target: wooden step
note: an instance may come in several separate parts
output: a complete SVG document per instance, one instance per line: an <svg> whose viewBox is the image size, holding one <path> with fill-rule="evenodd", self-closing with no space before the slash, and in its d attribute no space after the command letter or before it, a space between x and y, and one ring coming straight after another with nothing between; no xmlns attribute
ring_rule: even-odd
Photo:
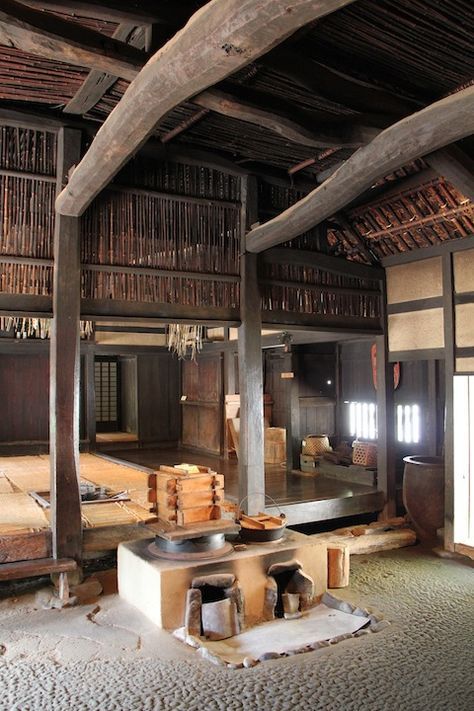
<svg viewBox="0 0 474 711"><path fill-rule="evenodd" d="M23 578L34 577L56 573L70 572L77 569L77 564L75 560L69 559L62 559L44 558L42 559L30 560L11 563L0 564L0 581L14 580Z"/></svg>

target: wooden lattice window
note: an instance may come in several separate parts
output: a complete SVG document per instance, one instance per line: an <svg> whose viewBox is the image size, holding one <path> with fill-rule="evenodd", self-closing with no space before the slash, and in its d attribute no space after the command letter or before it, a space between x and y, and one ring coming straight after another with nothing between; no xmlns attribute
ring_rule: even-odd
<svg viewBox="0 0 474 711"><path fill-rule="evenodd" d="M118 431L120 428L120 418L119 395L120 388L119 369L118 359L114 357L97 357L95 361L95 391L96 413L96 427L98 432Z"/></svg>

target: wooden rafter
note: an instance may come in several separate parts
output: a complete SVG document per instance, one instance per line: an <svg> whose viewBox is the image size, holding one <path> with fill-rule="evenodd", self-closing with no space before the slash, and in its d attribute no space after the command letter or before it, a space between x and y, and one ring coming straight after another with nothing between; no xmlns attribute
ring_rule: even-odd
<svg viewBox="0 0 474 711"><path fill-rule="evenodd" d="M313 148L338 147L358 147L365 144L379 132L375 129L370 129L363 126L351 125L347 128L335 128L329 125L314 131L309 130L281 112L277 113L237 98L232 95L215 89L210 89L193 98L193 103L221 114L264 127L290 141Z"/></svg>
<svg viewBox="0 0 474 711"><path fill-rule="evenodd" d="M287 241L303 233L342 209L377 180L410 162L460 139L472 133L472 116L474 112L474 87L469 87L437 102L387 128L370 143L357 151L324 183L307 196L272 220L251 230L247 236L246 247L249 252L259 252Z"/></svg>
<svg viewBox="0 0 474 711"><path fill-rule="evenodd" d="M41 12L13 0L2 0L0 11L0 43L29 53L79 66L93 68L119 76L131 81L147 59L147 54L125 43L108 37L100 33L46 12Z"/></svg>
<svg viewBox="0 0 474 711"><path fill-rule="evenodd" d="M309 60L301 61L301 57L296 52L279 48L264 57L261 63L266 67L274 70L296 84L311 92L352 110L365 113L369 112L378 127L384 124L383 117L399 118L410 113L418 107L420 103L407 98L401 98L390 92L357 80L316 62Z"/></svg>
<svg viewBox="0 0 474 711"><path fill-rule="evenodd" d="M232 93L213 90L206 90L194 98L193 102L202 107L217 113L263 127L277 134L287 141L314 148L346 147L355 148L364 145L376 135L378 130L360 122L351 120L348 125L334 126L329 124L326 115L322 120L322 124L310 129L295 118L292 109L285 111L280 102L277 109L271 107L271 97L260 96L257 103L240 98ZM134 63L127 63L125 70L117 64L116 71L107 73L93 68L84 82L74 96L63 109L67 114L83 115L90 111L121 76L130 80L138 74L140 68ZM144 45L144 30L129 22L122 22L113 34L112 39L141 50ZM81 65L97 67L97 40L104 37L98 33L94 33L94 42L89 48L87 36L81 37L83 50L90 49L89 53L79 55ZM160 40L159 44L163 44L170 37L170 27L156 26L159 30ZM64 62L64 47L59 48L56 44L53 54L48 55ZM62 26L68 25L71 32L77 36L77 25L60 19ZM30 46L30 51L40 53L43 45ZM46 4L53 9L59 9L59 4L54 2ZM75 63L76 55L68 57L71 63ZM384 93L380 92L380 101L384 100ZM111 57L105 57L110 67ZM56 19L50 15L53 26ZM68 33L63 33L65 41ZM93 2L91 9L96 10ZM313 124L315 117L310 117ZM91 3L83 3L88 7ZM332 73L328 69L330 78Z"/></svg>
<svg viewBox="0 0 474 711"><path fill-rule="evenodd" d="M86 113L96 105L107 91L111 88L118 78L116 75L109 74L93 69L89 74L74 96L63 109L65 113L81 115ZM123 42L126 42L139 49L143 49L145 44L145 29L142 27L137 27L130 23L121 23L114 32L113 38Z"/></svg>
<svg viewBox="0 0 474 711"><path fill-rule="evenodd" d="M25 0L25 4L38 9L46 9L50 11L95 18L118 23L126 22L138 25L152 23L183 24L191 13L192 2L185 0L172 3L172 8L168 2L168 12L164 3L157 3L153 0L146 2L124 2L120 0L32 0Z"/></svg>
<svg viewBox="0 0 474 711"><path fill-rule="evenodd" d="M474 202L474 162L469 156L456 146L450 146L450 147L436 151L425 157L426 162L437 172L441 175L466 197Z"/></svg>
<svg viewBox="0 0 474 711"><path fill-rule="evenodd" d="M285 39L298 28L314 19L328 14L350 3L350 0L212 0L194 15L183 29L152 57L132 83L119 104L100 129L87 153L72 174L69 184L57 199L56 209L63 214L81 215L93 199L146 140L162 117L176 106L250 63Z"/></svg>

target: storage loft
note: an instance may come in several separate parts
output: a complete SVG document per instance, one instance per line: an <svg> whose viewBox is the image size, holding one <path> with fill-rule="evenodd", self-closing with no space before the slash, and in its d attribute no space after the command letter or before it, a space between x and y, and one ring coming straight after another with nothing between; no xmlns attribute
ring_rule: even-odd
<svg viewBox="0 0 474 711"><path fill-rule="evenodd" d="M289 13L286 2L252 3L249 16L239 12L239 51L224 6L217 17L213 3L193 2L174 9L141 2L126 11L115 3L10 2L0 13L3 46L0 56L0 386L5 414L0 423L0 540L10 562L36 556L80 561L87 550L101 550L90 529L105 522L117 527L111 549L157 513L149 476L160 467L189 462L226 475L226 500L251 514L281 511L291 525L313 524L337 527L339 519L382 520L406 513L402 493L405 456L444 457L444 511L438 528L448 551L471 545L472 526L456 508L469 471L453 421L466 421L474 367L474 265L472 148L470 136L474 89L461 35L468 41L463 15L467 3L458 3L451 23L442 23L437 3L419 0L405 14L388 2L300 4ZM116 499L95 516L80 502L88 488L113 498L130 489L131 503ZM39 533L42 542L28 554L14 536ZM424 28L422 44L407 43L406 24ZM20 496L24 510L2 522L14 494ZM184 25L168 53L158 51ZM339 45L349 26L352 41ZM262 5L269 13L261 30ZM187 66L184 76L170 67Z"/></svg>

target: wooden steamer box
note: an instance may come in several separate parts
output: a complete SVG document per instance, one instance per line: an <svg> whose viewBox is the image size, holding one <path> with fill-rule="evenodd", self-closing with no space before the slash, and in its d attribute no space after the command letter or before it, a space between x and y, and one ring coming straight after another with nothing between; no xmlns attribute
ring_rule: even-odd
<svg viewBox="0 0 474 711"><path fill-rule="evenodd" d="M156 475L156 497L158 516L161 521L175 523L180 526L201 522L221 519L221 505L224 499L224 477L207 467L192 465L183 465L176 467L171 467L162 465Z"/></svg>

